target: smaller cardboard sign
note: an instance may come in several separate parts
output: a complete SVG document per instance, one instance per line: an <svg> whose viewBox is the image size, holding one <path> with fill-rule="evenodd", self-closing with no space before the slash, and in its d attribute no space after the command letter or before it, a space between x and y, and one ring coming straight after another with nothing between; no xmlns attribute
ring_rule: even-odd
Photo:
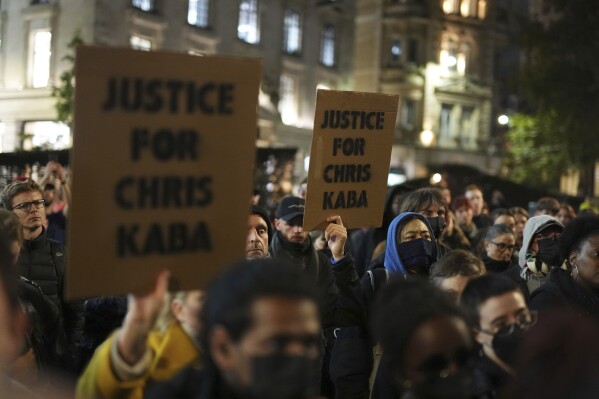
<svg viewBox="0 0 599 399"><path fill-rule="evenodd" d="M103 47L79 47L77 51L74 139L71 158L73 174L72 197L69 219L67 298L114 295L143 291L149 287L160 269L171 269L171 281L181 289L200 288L225 267L245 255L245 238L247 234L248 199L251 194L252 175L255 152L256 111L261 69L260 60L225 57L197 57L179 53L149 52Z"/></svg>
<svg viewBox="0 0 599 399"><path fill-rule="evenodd" d="M382 222L393 136L399 99L398 95L318 90L308 178L307 195L305 207L304 230L322 230L326 225L327 217L340 215L344 224L347 228L378 227Z"/></svg>

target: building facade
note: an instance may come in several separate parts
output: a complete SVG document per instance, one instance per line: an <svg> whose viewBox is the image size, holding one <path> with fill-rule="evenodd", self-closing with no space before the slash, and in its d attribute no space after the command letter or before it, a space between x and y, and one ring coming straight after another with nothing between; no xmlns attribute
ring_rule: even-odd
<svg viewBox="0 0 599 399"><path fill-rule="evenodd" d="M86 44L137 48L141 50L167 50L199 55L217 54L261 58L263 62L263 75L260 93L260 112L256 145L263 147L297 147L299 161L309 152L317 87L346 90L352 89L353 35L354 6L352 1L312 0L5 0L0 3L0 150L5 152L23 148L62 148L70 146L69 128L56 122L55 100L51 95L51 87L58 84L60 75L73 66L62 58L71 54L68 44L78 31Z"/></svg>
<svg viewBox="0 0 599 399"><path fill-rule="evenodd" d="M408 177L421 176L437 164L448 163L470 164L484 171L496 174L499 170L504 127L498 125L497 116L517 110L517 97L511 83L517 74L520 61L518 49L512 40L518 33L518 18L526 17L527 9L521 5L527 1L493 0L358 0L356 6L354 82L356 90L399 94L400 98L392 165L404 170Z"/></svg>

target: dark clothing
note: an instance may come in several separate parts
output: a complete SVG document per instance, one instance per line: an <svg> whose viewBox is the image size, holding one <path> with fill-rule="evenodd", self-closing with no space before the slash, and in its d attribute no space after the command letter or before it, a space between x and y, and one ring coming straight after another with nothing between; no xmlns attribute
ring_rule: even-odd
<svg viewBox="0 0 599 399"><path fill-rule="evenodd" d="M42 291L53 303L58 308L63 327L66 334L67 344L69 348L61 361L64 370L74 370L76 351L76 345L80 337L83 321L82 301L77 301L66 303L63 296L65 271L66 267L66 252L63 245L47 238L45 229L43 229L39 236L32 240L25 240L20 252L17 264L17 269L20 275L36 283Z"/></svg>
<svg viewBox="0 0 599 399"><path fill-rule="evenodd" d="M530 304L530 294L527 283L521 276L522 268L516 264L508 269L504 272L502 274L506 276L515 282L518 286L524 295L526 302Z"/></svg>
<svg viewBox="0 0 599 399"><path fill-rule="evenodd" d="M48 239L44 228L39 236L32 240L24 240L19 256L17 264L18 273L29 280L34 281L41 289L54 303L58 307L62 306L63 298L63 286L65 270L65 250L61 243Z"/></svg>
<svg viewBox="0 0 599 399"><path fill-rule="evenodd" d="M576 314L580 316L592 316L599 321L599 290L589 291L583 288L574 281L568 271L556 268L551 271L549 282L540 287L532 293L531 297L530 308L542 311L548 311L559 308L567 307L571 307Z"/></svg>
<svg viewBox="0 0 599 399"><path fill-rule="evenodd" d="M512 377L512 376L482 353L475 364L473 375L474 384L473 389L473 396L482 399L492 399L500 397L501 392Z"/></svg>
<svg viewBox="0 0 599 399"><path fill-rule="evenodd" d="M325 255L314 250L310 238L303 243L295 243L284 239L278 231L274 236L270 246L271 256L275 259L281 259L299 267L309 276L313 276L321 293L320 302L322 329L350 326L364 323L365 317L361 301L361 294L360 281L356 273L352 258L348 254L341 260L333 265Z"/></svg>
<svg viewBox="0 0 599 399"><path fill-rule="evenodd" d="M488 273L503 273L507 271L512 265L512 260L505 262L492 259L485 253L481 257Z"/></svg>
<svg viewBox="0 0 599 399"><path fill-rule="evenodd" d="M61 211L52 213L47 215L48 225L47 233L47 237L64 245L66 242L66 218L62 209Z"/></svg>
<svg viewBox="0 0 599 399"><path fill-rule="evenodd" d="M491 226L492 226L492 222L489 217L483 214L479 214L481 215L475 216L473 218L473 222L477 227L478 229L487 228Z"/></svg>
<svg viewBox="0 0 599 399"><path fill-rule="evenodd" d="M199 369L192 366L188 366L182 370L169 380L153 380L149 382L144 390L144 399L163 399L167 398L172 399L242 399L235 395L224 383L216 370L214 370L214 366L208 366L204 369Z"/></svg>

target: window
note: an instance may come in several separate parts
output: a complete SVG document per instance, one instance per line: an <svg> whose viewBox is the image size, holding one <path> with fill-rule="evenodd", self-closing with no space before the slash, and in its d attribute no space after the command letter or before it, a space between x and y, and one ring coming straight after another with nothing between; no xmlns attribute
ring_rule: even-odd
<svg viewBox="0 0 599 399"><path fill-rule="evenodd" d="M301 52L301 38L302 34L301 19L300 13L290 9L286 9L284 17L284 32L283 49L285 53L292 54L297 54Z"/></svg>
<svg viewBox="0 0 599 399"><path fill-rule="evenodd" d="M150 51L152 48L152 42L150 39L135 35L132 35L130 39L130 44L131 48L138 50L146 51Z"/></svg>
<svg viewBox="0 0 599 399"><path fill-rule="evenodd" d="M415 116L415 102L409 99L405 99L403 103L402 111L401 116L402 123L405 127L410 128L414 128Z"/></svg>
<svg viewBox="0 0 599 399"><path fill-rule="evenodd" d="M328 67L333 67L335 64L335 28L331 25L325 25L321 33L320 61L324 65Z"/></svg>
<svg viewBox="0 0 599 399"><path fill-rule="evenodd" d="M210 0L189 0L188 13L187 20L190 25L193 25L198 27L205 28L209 26L210 4Z"/></svg>
<svg viewBox="0 0 599 399"><path fill-rule="evenodd" d="M462 113L460 122L461 140L463 146L468 147L472 147L476 144L475 141L476 137L475 136L474 124L473 117L474 111L473 107L462 107Z"/></svg>
<svg viewBox="0 0 599 399"><path fill-rule="evenodd" d="M487 3L486 5L486 0L479 0L478 5L478 18L481 19L485 19L486 15L486 9Z"/></svg>
<svg viewBox="0 0 599 399"><path fill-rule="evenodd" d="M283 73L280 78L280 88L279 86L280 100L278 106L282 121L287 125L294 124L297 122L298 118L297 86L297 79L294 77Z"/></svg>
<svg viewBox="0 0 599 399"><path fill-rule="evenodd" d="M259 41L259 36L258 5L258 0L241 0L239 9L238 38L250 44L257 44Z"/></svg>
<svg viewBox="0 0 599 399"><path fill-rule="evenodd" d="M419 61L419 44L418 40L414 39L410 39L409 41L408 56L408 62L413 63L418 63Z"/></svg>
<svg viewBox="0 0 599 399"><path fill-rule="evenodd" d="M31 64L31 86L35 88L47 87L49 82L50 72L51 48L52 33L48 30L37 30L31 32L31 50L30 54Z"/></svg>
<svg viewBox="0 0 599 399"><path fill-rule="evenodd" d="M450 141L451 135L451 128L452 122L451 118L453 107L453 105L447 104L442 104L441 110L440 117L439 131L440 141L446 143Z"/></svg>
<svg viewBox="0 0 599 399"><path fill-rule="evenodd" d="M154 0L133 0L132 2L132 6L146 12L153 11L154 9Z"/></svg>
<svg viewBox="0 0 599 399"><path fill-rule="evenodd" d="M444 13L447 14L452 14L457 12L457 11L459 0L443 0L442 7Z"/></svg>
<svg viewBox="0 0 599 399"><path fill-rule="evenodd" d="M402 48L401 41L399 40L395 40L392 42L391 49L391 61L395 63L399 62L401 58L402 52Z"/></svg>

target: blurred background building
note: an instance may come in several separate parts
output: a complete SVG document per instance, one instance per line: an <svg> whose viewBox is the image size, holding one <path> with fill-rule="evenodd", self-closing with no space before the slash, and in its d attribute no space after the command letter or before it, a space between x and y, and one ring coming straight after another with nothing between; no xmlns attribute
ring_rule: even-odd
<svg viewBox="0 0 599 399"><path fill-rule="evenodd" d="M392 93L400 95L392 162L395 182L425 175L435 164L452 163L471 165L483 171L495 174L500 171L505 117L518 109L517 88L510 84L522 61L515 40L520 24L530 14L527 0L67 0L2 0L0 6L0 152L34 148L57 149L70 147L71 135L68 126L57 122L51 87L58 84L62 73L73 66L62 58L73 53L67 46L78 30L86 44L127 46L141 50L168 50L200 55L216 54L263 58L263 78L260 93L260 110L256 141L269 170L297 181L305 175L304 165L310 149L316 92L317 88ZM278 160L277 149L284 151L283 161Z"/></svg>

